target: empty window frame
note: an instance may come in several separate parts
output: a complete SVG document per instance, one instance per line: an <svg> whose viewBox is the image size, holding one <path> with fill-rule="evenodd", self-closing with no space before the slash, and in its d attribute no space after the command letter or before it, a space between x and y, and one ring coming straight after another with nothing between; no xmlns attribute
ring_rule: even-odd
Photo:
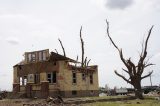
<svg viewBox="0 0 160 106"><path fill-rule="evenodd" d="M48 73L47 76L49 83L56 83L57 80L56 75L56 71L50 73Z"/></svg>
<svg viewBox="0 0 160 106"><path fill-rule="evenodd" d="M75 84L77 83L76 72L72 72L72 83Z"/></svg>
<svg viewBox="0 0 160 106"><path fill-rule="evenodd" d="M34 77L34 82L35 84L39 84L40 82L40 74L35 74Z"/></svg>
<svg viewBox="0 0 160 106"><path fill-rule="evenodd" d="M93 84L93 74L90 74L90 84Z"/></svg>

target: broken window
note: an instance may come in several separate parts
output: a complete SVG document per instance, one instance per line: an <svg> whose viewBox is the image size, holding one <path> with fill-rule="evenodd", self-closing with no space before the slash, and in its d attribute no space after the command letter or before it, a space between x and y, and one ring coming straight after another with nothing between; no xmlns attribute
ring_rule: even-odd
<svg viewBox="0 0 160 106"><path fill-rule="evenodd" d="M24 76L20 77L20 85L26 85L27 83L27 76Z"/></svg>
<svg viewBox="0 0 160 106"><path fill-rule="evenodd" d="M24 82L23 80L25 86L26 84L27 86L27 76L24 76Z"/></svg>
<svg viewBox="0 0 160 106"><path fill-rule="evenodd" d="M46 51L43 51L43 60L46 60Z"/></svg>
<svg viewBox="0 0 160 106"><path fill-rule="evenodd" d="M74 83L78 82L76 80L76 72L72 72L72 83L76 84Z"/></svg>
<svg viewBox="0 0 160 106"><path fill-rule="evenodd" d="M31 62L32 61L32 57L31 54L28 54L28 61Z"/></svg>
<svg viewBox="0 0 160 106"><path fill-rule="evenodd" d="M35 84L39 84L40 82L40 75L39 74L35 74L34 77L34 82Z"/></svg>
<svg viewBox="0 0 160 106"><path fill-rule="evenodd" d="M23 80L21 76L20 79L20 85L23 85Z"/></svg>
<svg viewBox="0 0 160 106"><path fill-rule="evenodd" d="M36 56L33 52L32 54L32 62L35 62L36 60Z"/></svg>
<svg viewBox="0 0 160 106"><path fill-rule="evenodd" d="M39 54L38 58L39 56L39 61L42 61L43 56L42 58L43 55L41 54L44 52L40 52L37 54Z"/></svg>
<svg viewBox="0 0 160 106"><path fill-rule="evenodd" d="M31 62L35 62L36 60L36 54L34 53L29 53L28 56L28 61Z"/></svg>
<svg viewBox="0 0 160 106"><path fill-rule="evenodd" d="M50 73L48 73L47 76L49 83L56 83L56 71Z"/></svg>
<svg viewBox="0 0 160 106"><path fill-rule="evenodd" d="M93 84L93 74L90 74L90 84Z"/></svg>

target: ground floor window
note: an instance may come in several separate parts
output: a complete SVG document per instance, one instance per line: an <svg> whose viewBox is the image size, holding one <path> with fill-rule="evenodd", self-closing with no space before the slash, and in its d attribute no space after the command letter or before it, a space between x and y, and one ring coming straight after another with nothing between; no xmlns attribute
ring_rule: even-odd
<svg viewBox="0 0 160 106"><path fill-rule="evenodd" d="M56 71L52 72L47 74L47 78L50 84L51 83L56 83L57 80L56 75Z"/></svg>
<svg viewBox="0 0 160 106"><path fill-rule="evenodd" d="M72 95L77 95L77 91L75 90L73 90L72 93Z"/></svg>
<svg viewBox="0 0 160 106"><path fill-rule="evenodd" d="M34 82L35 84L39 84L40 82L40 74L35 74L34 77Z"/></svg>
<svg viewBox="0 0 160 106"><path fill-rule="evenodd" d="M20 85L26 85L27 83L27 76L24 76L20 77Z"/></svg>

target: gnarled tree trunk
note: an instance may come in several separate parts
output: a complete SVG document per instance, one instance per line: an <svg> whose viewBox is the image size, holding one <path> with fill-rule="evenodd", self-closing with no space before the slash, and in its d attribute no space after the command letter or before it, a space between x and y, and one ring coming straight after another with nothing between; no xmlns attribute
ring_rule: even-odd
<svg viewBox="0 0 160 106"><path fill-rule="evenodd" d="M141 84L141 80L150 76L153 72L154 71L151 71L147 74L144 76L142 76L142 72L143 73L145 68L149 66L153 65L155 64L149 63L148 64L148 60L145 60L147 55L147 48L149 37L150 37L153 26L151 27L149 31L146 39L144 43L143 45L142 43L142 49L139 59L138 63L136 64L132 62L131 58L127 59L126 60L123 56L122 48L121 50L115 43L110 36L109 31L109 23L106 19L107 27L107 34L110 40L114 47L118 50L120 57L121 61L122 61L126 68L127 69L122 68L122 70L128 74L129 78L127 78L123 75L119 74L115 69L115 74L120 77L128 83L134 86L135 92L135 96L136 98L143 99Z"/></svg>

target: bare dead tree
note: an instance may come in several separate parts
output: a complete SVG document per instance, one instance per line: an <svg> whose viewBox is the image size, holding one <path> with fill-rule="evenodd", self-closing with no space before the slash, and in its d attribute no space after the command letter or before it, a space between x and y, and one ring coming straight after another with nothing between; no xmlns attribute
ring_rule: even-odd
<svg viewBox="0 0 160 106"><path fill-rule="evenodd" d="M61 40L59 39L58 39L60 43L63 50L63 53L66 58L66 55L64 47Z"/></svg>
<svg viewBox="0 0 160 106"><path fill-rule="evenodd" d="M132 85L133 85L133 86L135 90L135 97L141 99L143 99L142 91L141 86L141 80L150 76L153 72L154 71L151 71L147 74L143 76L142 77L142 73L143 73L145 68L152 65L155 65L151 63L148 63L148 60L146 60L147 52L148 41L150 37L153 27L153 26L151 27L149 31L146 39L143 45L142 46L142 51L141 51L138 63L136 64L132 62L131 58L127 59L124 58L123 55L122 49L118 47L112 39L109 32L109 23L106 19L107 29L107 35L109 38L114 47L118 50L120 57L121 61L122 61L126 68L126 69L123 68L121 69L129 75L129 79L128 79L123 75L119 74L115 69L115 74L120 77L128 83Z"/></svg>
<svg viewBox="0 0 160 106"><path fill-rule="evenodd" d="M84 67L84 42L82 36L82 27L81 25L80 31L80 35L81 45L82 53L82 57L80 58L82 58L81 62L81 66Z"/></svg>

